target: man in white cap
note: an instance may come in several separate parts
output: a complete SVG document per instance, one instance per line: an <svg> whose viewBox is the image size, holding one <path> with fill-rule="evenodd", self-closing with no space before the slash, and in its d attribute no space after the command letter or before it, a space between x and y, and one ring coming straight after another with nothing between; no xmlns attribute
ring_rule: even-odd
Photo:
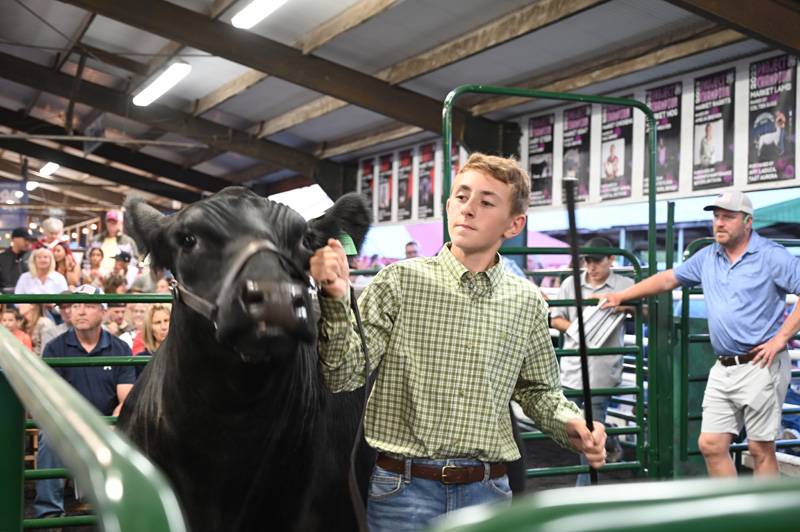
<svg viewBox="0 0 800 532"><path fill-rule="evenodd" d="M725 192L703 209L713 211L713 229L716 242L701 250L676 268L659 273L623 291L607 294L605 306L616 307L624 301L639 299L682 286L702 285L706 304L711 343L718 360L710 372L703 403L703 415L699 446L711 476L736 476L736 469L729 453L732 437L740 433L743 426L747 428L748 447L753 457L755 475L778 475L778 468L775 453L775 442L781 427L781 411L791 372L786 344L800 329L800 305L784 320L786 294L800 294L800 259L794 257L783 247L760 236L752 229L753 209L751 201L742 192Z"/></svg>

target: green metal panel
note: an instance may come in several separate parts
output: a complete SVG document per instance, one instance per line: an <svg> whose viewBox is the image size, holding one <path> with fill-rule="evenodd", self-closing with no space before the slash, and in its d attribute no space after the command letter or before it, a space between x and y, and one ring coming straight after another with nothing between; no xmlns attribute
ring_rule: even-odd
<svg viewBox="0 0 800 532"><path fill-rule="evenodd" d="M23 513L23 480L24 434L23 430L24 410L13 391L3 371L0 371L0 532L20 532Z"/></svg>
<svg viewBox="0 0 800 532"><path fill-rule="evenodd" d="M679 532L699 530L706 532L792 532L798 529L797 502L800 498L800 481L743 479L737 481L714 479L699 480L617 485L610 491L607 486L572 488L546 491L517 501L511 506L479 506L456 512L433 526L432 530L442 532L543 532L564 531L609 532Z"/></svg>
<svg viewBox="0 0 800 532"><path fill-rule="evenodd" d="M49 437L49 441L72 475L87 493L96 510L98 524L105 530L168 532L181 532L186 530L177 500L163 475L119 433L112 431L87 401L43 361L25 348L5 328L0 328L0 366L18 398ZM18 449L6 442L22 440L22 421L21 416L13 426L13 438L0 440L0 455L4 462L9 454L18 460L16 473L11 472L11 477L0 477L0 489L5 496L7 490L17 489L18 495L8 494L9 499L19 501L22 493L20 484L22 457ZM25 527L38 528L45 525L37 520L25 520ZM51 520L47 526L62 526L74 518L64 520ZM7 530L19 530L20 526L12 521ZM9 520L20 519L11 510Z"/></svg>

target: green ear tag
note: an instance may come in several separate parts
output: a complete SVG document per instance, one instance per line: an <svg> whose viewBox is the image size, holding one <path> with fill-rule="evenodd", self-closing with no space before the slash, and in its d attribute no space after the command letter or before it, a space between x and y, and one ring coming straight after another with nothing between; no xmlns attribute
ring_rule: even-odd
<svg viewBox="0 0 800 532"><path fill-rule="evenodd" d="M355 256L359 254L354 243L352 239L349 234L342 232L339 236L339 240L347 256Z"/></svg>

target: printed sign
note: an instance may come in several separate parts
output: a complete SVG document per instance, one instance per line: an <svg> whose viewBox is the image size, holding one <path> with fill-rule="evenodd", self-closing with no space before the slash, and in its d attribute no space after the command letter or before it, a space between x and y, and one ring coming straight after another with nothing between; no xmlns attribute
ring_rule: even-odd
<svg viewBox="0 0 800 532"><path fill-rule="evenodd" d="M564 110L563 115L563 179L572 179L577 180L576 192L575 197L577 201L585 201L589 195L590 151L591 141L591 119L592 105L584 105Z"/></svg>
<svg viewBox="0 0 800 532"><path fill-rule="evenodd" d="M796 94L795 79L796 58L787 54L750 64L749 93L749 139L748 162L748 183L795 179L795 144L794 137Z"/></svg>
<svg viewBox="0 0 800 532"><path fill-rule="evenodd" d="M399 152L398 157L398 220L401 221L410 220L412 213L412 202L413 192L412 187L413 183L412 179L413 167L413 149L408 149Z"/></svg>
<svg viewBox="0 0 800 532"><path fill-rule="evenodd" d="M631 197L633 137L633 108L627 106L603 105L601 121L602 127L601 162L601 179L600 194L602 200Z"/></svg>
<svg viewBox="0 0 800 532"><path fill-rule="evenodd" d="M529 122L529 128L528 157L531 181L529 202L530 206L550 205L552 201L553 157L553 142L555 115L550 114L543 116L531 118Z"/></svg>
<svg viewBox="0 0 800 532"><path fill-rule="evenodd" d="M694 139L693 150L694 160L692 180L693 190L698 190L728 186L733 183L734 129L734 103L735 69L730 69L696 79L694 83Z"/></svg>
<svg viewBox="0 0 800 532"><path fill-rule="evenodd" d="M417 189L418 197L418 213L417 218L421 219L432 218L434 215L434 195L436 175L435 161L436 143L430 143L419 146L418 176L418 185Z"/></svg>
<svg viewBox="0 0 800 532"><path fill-rule="evenodd" d="M647 104L653 111L655 116L657 135L656 168L656 193L673 192L679 190L679 178L681 135L681 105L682 83L679 82L647 90L645 98ZM643 191L646 196L649 191L650 156L649 145L646 145L644 184Z"/></svg>
<svg viewBox="0 0 800 532"><path fill-rule="evenodd" d="M388 154L379 157L378 177L378 222L390 221L392 216L392 187L393 165L393 154Z"/></svg>

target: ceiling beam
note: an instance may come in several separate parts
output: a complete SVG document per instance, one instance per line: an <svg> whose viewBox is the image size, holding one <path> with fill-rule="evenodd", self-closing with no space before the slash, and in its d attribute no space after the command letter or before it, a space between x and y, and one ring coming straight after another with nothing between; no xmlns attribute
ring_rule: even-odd
<svg viewBox="0 0 800 532"><path fill-rule="evenodd" d="M659 39L655 39L642 47L650 50L642 54L630 58L624 50L611 55L614 60L585 68L582 73L563 79L542 82L545 76L540 76L514 86L558 92L570 92L602 82L645 70L659 65L746 40L746 36L738 32L725 29L710 34L669 45L658 44ZM473 113L484 114L509 108L531 100L515 97L497 97L470 107Z"/></svg>
<svg viewBox="0 0 800 532"><path fill-rule="evenodd" d="M202 195L191 191L173 186L107 165L83 158L43 145L16 139L5 138L0 140L0 148L42 160L51 161L73 170L90 174L106 180L128 186L142 191L187 203L191 203L202 199Z"/></svg>
<svg viewBox="0 0 800 532"><path fill-rule="evenodd" d="M401 61L378 72L375 76L392 84L398 84L442 68L488 49L502 44L575 15L603 3L608 0L574 0L570 2L564 2L560 0L541 0L502 16L460 36L410 58ZM253 128L253 132L260 138L269 136L309 120L323 116L348 105L347 101L325 96L262 122Z"/></svg>
<svg viewBox="0 0 800 532"><path fill-rule="evenodd" d="M314 183L303 176L293 176L273 183L264 184L258 187L258 193L263 196L267 197L271 195L299 188L313 185Z"/></svg>
<svg viewBox="0 0 800 532"><path fill-rule="evenodd" d="M59 0L146 31L208 52L215 55L261 71L315 91L327 94L400 121L436 132L441 132L441 103L434 99L387 83L371 76L317 57L304 55L301 51L251 32L238 30L229 24L211 20L206 16L162 0L139 0L134 11L124 3L102 0ZM454 112L454 131L463 131L468 117L462 110Z"/></svg>
<svg viewBox="0 0 800 532"><path fill-rule="evenodd" d="M564 92L576 91L604 81L631 74L699 53L743 41L747 37L732 30L720 30L713 24L706 22L653 38L611 53L605 53L595 60L581 61L572 65L561 65L552 71L542 73L517 85L526 88ZM352 136L319 146L315 152L320 158L333 157L365 149L378 144L417 134L422 130L394 125ZM525 103L531 99L511 97L491 97L469 107L472 113L483 114L501 110Z"/></svg>
<svg viewBox="0 0 800 532"><path fill-rule="evenodd" d="M89 54L91 58L111 66L130 72L139 76L146 76L148 73L148 67L147 65L120 55L103 50L96 47L81 43L81 48L85 50Z"/></svg>
<svg viewBox="0 0 800 532"><path fill-rule="evenodd" d="M318 160L311 154L273 142L254 139L247 133L180 112L163 105L153 104L144 108L133 106L125 93L84 81L75 93L75 101L160 129L198 140L221 150L237 152L253 158L263 160L317 179L324 188L328 185L334 188L339 185L335 180L344 174L339 164ZM53 72L46 67L0 52L0 77L31 87L38 87L47 92L66 98L70 96L73 78L67 75Z"/></svg>
<svg viewBox="0 0 800 532"><path fill-rule="evenodd" d="M773 0L667 0L671 3L701 16L737 30L753 38L773 45L795 55L800 55L800 12L796 6L792 7L781 2Z"/></svg>
<svg viewBox="0 0 800 532"><path fill-rule="evenodd" d="M80 41L83 37L96 16L94 13L87 13L79 23L77 28L64 47L57 55L53 64L53 71L60 71L71 55L73 49ZM31 111L35 106L41 95L41 91L37 90L27 107L26 111L29 115Z"/></svg>
<svg viewBox="0 0 800 532"><path fill-rule="evenodd" d="M300 40L296 47L302 50L302 54L308 54L340 35L364 23L370 19L391 8L398 3L398 0L361 0L353 4L337 15L320 24Z"/></svg>
<svg viewBox="0 0 800 532"><path fill-rule="evenodd" d="M84 201L86 200L101 203L107 206L118 206L122 205L125 199L125 195L121 194L98 187L90 189L83 187L73 189L71 184L54 184L48 183L43 179L35 179L39 184L39 188L42 188ZM20 165L6 159L0 159L0 172L3 172L7 179L12 179L18 181L22 181L22 169Z"/></svg>
<svg viewBox="0 0 800 532"><path fill-rule="evenodd" d="M195 170L185 168L177 164L139 152L134 151L116 144L107 142L101 144L92 153L107 160L129 166L133 168L203 190L215 192L233 183ZM18 131L44 135L66 135L66 131L58 125L0 107L0 124L7 127ZM83 142L62 142L62 144L79 150L83 150Z"/></svg>
<svg viewBox="0 0 800 532"><path fill-rule="evenodd" d="M396 4L399 0L360 0L339 14L316 27L309 34L293 46L302 50L304 54L310 53L339 35L363 23ZM199 116L206 112L243 92L269 76L258 70L251 69L200 98L195 100L193 104L193 116Z"/></svg>

